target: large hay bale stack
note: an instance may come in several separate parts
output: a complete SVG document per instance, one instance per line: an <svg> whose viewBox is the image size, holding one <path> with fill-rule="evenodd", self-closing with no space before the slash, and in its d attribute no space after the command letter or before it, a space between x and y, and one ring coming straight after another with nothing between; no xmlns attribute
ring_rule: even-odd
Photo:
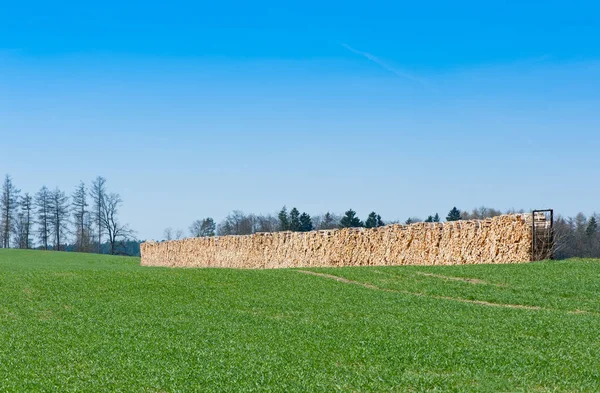
<svg viewBox="0 0 600 393"><path fill-rule="evenodd" d="M350 228L302 233L292 232L259 233L252 235L197 238L164 242L148 242L141 245L142 265L151 266L190 267L263 268L349 266L412 265L436 265L527 262L531 260L532 248L532 216L527 214L517 215L506 215L483 220L460 221L444 223L419 223L408 225L391 225L372 229L360 228Z"/></svg>

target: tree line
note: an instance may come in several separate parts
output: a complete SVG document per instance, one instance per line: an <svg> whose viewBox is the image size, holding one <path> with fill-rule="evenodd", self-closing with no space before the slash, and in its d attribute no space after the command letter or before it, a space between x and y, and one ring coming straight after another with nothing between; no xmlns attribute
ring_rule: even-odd
<svg viewBox="0 0 600 393"><path fill-rule="evenodd" d="M423 219L416 217L411 217L401 222L397 220L384 222L381 216L375 212L371 212L364 221L359 218L354 210L349 209L342 215L329 212L312 216L305 212L301 212L295 207L289 210L285 206L276 214L246 214L239 210L235 210L217 224L213 218L209 217L194 221L189 229L189 237L201 237L235 235L247 235L262 232L271 232L284 231L305 232L315 230L325 230L352 227L374 228L385 225L394 224L409 224L421 222L442 222L442 218L438 213L434 213ZM594 214L588 218L580 212L576 217L563 217L559 215L555 217L555 233L557 245L555 255L556 259L562 259L574 257L593 257L600 258L600 215ZM525 213L525 210L519 210L511 209L503 212L497 209L482 206L469 211L462 211L456 207L451 208L445 217L445 222L491 218L504 214ZM184 231L167 228L164 232L164 240L173 240L180 239L186 236Z"/></svg>
<svg viewBox="0 0 600 393"><path fill-rule="evenodd" d="M205 218L194 221L189 228L189 236L194 237L201 237L235 235L245 235L263 232L274 232L281 231L304 232L315 230L327 230L341 228L357 227L374 228L390 224L398 224L400 221L383 221L381 215L374 211L369 214L364 221L359 218L353 209L349 209L342 215L329 212L323 214L312 216L305 212L301 212L295 207L289 210L284 206L276 215L268 214L246 214L242 211L236 210L227 215L218 225L212 217ZM503 214L497 210L483 207L475 210L471 213L462 212L454 206L446 217L446 221L451 221L492 217ZM183 230L174 230L169 227L164 230L164 240L171 240L180 239L186 236ZM440 222L441 218L437 212L423 220L412 216L402 223L407 224L421 222Z"/></svg>
<svg viewBox="0 0 600 393"><path fill-rule="evenodd" d="M82 181L75 188L72 193L68 194L57 187L53 189L43 186L34 194L27 192L22 193L14 183L10 175L6 175L2 184L0 204L0 247L5 248L18 248L25 249L36 248L45 250L91 252L116 254L123 253L124 245L134 237L134 231L119 221L119 210L124 202L118 193L108 191L105 178L99 176L91 182L89 187Z"/></svg>
<svg viewBox="0 0 600 393"><path fill-rule="evenodd" d="M587 217L583 213L579 213L574 217L564 217L560 216L556 217L554 225L555 229L556 245L555 257L558 259L564 259L573 257L596 258L600 258L600 215L595 213Z"/></svg>
<svg viewBox="0 0 600 393"><path fill-rule="evenodd" d="M119 194L108 191L105 178L99 176L88 185L81 181L70 194L58 188L51 189L43 185L34 195L28 192L22 193L14 183L10 175L6 175L2 184L0 199L0 247L29 249L34 248L47 250L139 255L139 243L135 238L133 229L119 220L119 210L124 202ZM247 214L238 210L233 211L217 224L213 218L208 217L194 221L189 228L189 236L198 237L233 235L245 235L260 232L293 231L298 232L353 227L375 228L384 225L401 223L397 221L384 221L380 215L373 211L362 221L354 210L349 209L342 215L330 212L312 216L305 212L301 212L295 207L289 210L284 206L277 214ZM600 257L600 215L594 213L589 216L579 213L574 217L555 216L556 258L561 259L573 257ZM461 211L455 206L446 214L445 221L451 221L489 218L508 213L524 213L524 209L503 211L482 206L471 211ZM402 223L407 224L419 222L441 222L442 218L437 212L424 219L411 216ZM164 233L164 240L180 239L186 236L184 231L167 228Z"/></svg>

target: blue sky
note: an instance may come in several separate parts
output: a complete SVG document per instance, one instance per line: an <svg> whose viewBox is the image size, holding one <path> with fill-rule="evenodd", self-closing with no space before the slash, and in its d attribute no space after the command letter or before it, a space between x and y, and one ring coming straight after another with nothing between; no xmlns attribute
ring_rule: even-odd
<svg viewBox="0 0 600 393"><path fill-rule="evenodd" d="M500 209L552 207L564 215L600 210L600 16L600 6L593 1L567 2L311 2L109 2L13 2L1 5L0 24L0 172L10 173L22 190L34 192L43 184L71 191L80 180L89 181L99 174L107 177L109 188L123 195L122 219L136 229L140 238L160 238L165 227L186 229L194 219L209 216L219 220L234 208L257 213L272 213L285 204L313 214L354 208L363 218L373 209L389 220L446 212L454 205L466 210L483 204Z"/></svg>

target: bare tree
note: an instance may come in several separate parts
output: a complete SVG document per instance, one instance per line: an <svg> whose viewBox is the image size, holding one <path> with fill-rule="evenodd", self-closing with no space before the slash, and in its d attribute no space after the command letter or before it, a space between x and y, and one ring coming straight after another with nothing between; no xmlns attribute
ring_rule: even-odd
<svg viewBox="0 0 600 393"><path fill-rule="evenodd" d="M193 222L189 229L192 237L205 237L214 236L216 229L216 224L212 218L209 217L201 220L197 220Z"/></svg>
<svg viewBox="0 0 600 393"><path fill-rule="evenodd" d="M94 221L91 214L87 214L85 218L84 240L82 241L83 247L83 252L93 252L95 248L95 243L94 239L95 239L94 225Z"/></svg>
<svg viewBox="0 0 600 393"><path fill-rule="evenodd" d="M11 234L13 233L15 216L18 206L18 199L20 191L14 185L10 176L6 174L2 189L2 193L0 201L0 207L1 211L0 218L0 227L1 225L0 236L2 239L2 248L9 248L11 243L10 242Z"/></svg>
<svg viewBox="0 0 600 393"><path fill-rule="evenodd" d="M97 232L96 234L98 242L97 247L97 252L101 254L102 236L107 225L104 221L105 219L104 215L106 207L106 200L106 179L100 176L98 176L92 183L90 193L93 203L93 210L92 214L96 227Z"/></svg>
<svg viewBox="0 0 600 393"><path fill-rule="evenodd" d="M31 248L31 233L32 221L33 199L29 193L27 193L21 197L20 204L20 210L17 215L17 219L15 223L15 234L16 242L19 248L26 249Z"/></svg>
<svg viewBox="0 0 600 393"><path fill-rule="evenodd" d="M245 215L242 211L236 210L231 213L220 223L218 227L218 231L219 235L243 235L255 233L257 230L257 222L256 218L253 214Z"/></svg>
<svg viewBox="0 0 600 393"><path fill-rule="evenodd" d="M164 240L169 241L173 240L174 236L173 233L173 229L170 227L169 227L165 229L163 233Z"/></svg>
<svg viewBox="0 0 600 393"><path fill-rule="evenodd" d="M321 215L314 216L312 219L314 223L315 228L321 230L327 230L339 228L340 223L341 219L341 216L328 212Z"/></svg>
<svg viewBox="0 0 600 393"><path fill-rule="evenodd" d="M123 202L119 195L115 193L111 193L104 196L104 200L101 221L104 229L108 235L110 247L110 253L114 255L117 253L117 247L122 244L120 242L126 240L133 235L134 232L126 225L120 225L118 218L118 211Z"/></svg>
<svg viewBox="0 0 600 393"><path fill-rule="evenodd" d="M177 229L175 232L175 239L178 240L182 239L184 236L184 231L181 229Z"/></svg>
<svg viewBox="0 0 600 393"><path fill-rule="evenodd" d="M68 230L69 201L69 197L64 192L57 188L50 193L51 231L53 235L54 246L54 250L59 251L61 250L61 242L63 242Z"/></svg>
<svg viewBox="0 0 600 393"><path fill-rule="evenodd" d="M273 216L269 214L270 215L259 215L255 217L256 225L255 223L256 232L275 232L279 230L280 223L278 218Z"/></svg>
<svg viewBox="0 0 600 393"><path fill-rule="evenodd" d="M75 245L75 249L80 252L89 251L89 247L90 239L89 234L86 229L87 219L89 213L87 209L88 205L87 200L87 190L84 182L80 182L80 183L75 190L72 196L72 208L75 227L75 236L76 240Z"/></svg>
<svg viewBox="0 0 600 393"><path fill-rule="evenodd" d="M478 208L473 209L470 214L465 211L461 213L461 219L466 220L478 220L495 217L503 214L502 212L493 208L489 208L485 206L481 206Z"/></svg>
<svg viewBox="0 0 600 393"><path fill-rule="evenodd" d="M36 210L36 222L38 225L38 237L45 250L49 249L51 214L50 192L46 186L43 186L35 196L34 202Z"/></svg>
<svg viewBox="0 0 600 393"><path fill-rule="evenodd" d="M14 243L17 248L23 249L27 249L26 242L27 244L26 231L26 220L25 216L22 212L18 212L15 218L14 223L13 229L14 233Z"/></svg>

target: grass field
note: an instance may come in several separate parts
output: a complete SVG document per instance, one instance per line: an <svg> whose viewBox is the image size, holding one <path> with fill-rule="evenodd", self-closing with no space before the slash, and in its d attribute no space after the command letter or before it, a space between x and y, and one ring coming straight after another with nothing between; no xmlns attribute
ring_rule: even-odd
<svg viewBox="0 0 600 393"><path fill-rule="evenodd" d="M456 392L600 392L600 260L577 260L511 265L310 269L319 275L293 270L263 270L173 269L140 267L138 259L66 253L0 250L0 392L148 392L255 391L302 392L362 391L367 392L409 391Z"/></svg>

